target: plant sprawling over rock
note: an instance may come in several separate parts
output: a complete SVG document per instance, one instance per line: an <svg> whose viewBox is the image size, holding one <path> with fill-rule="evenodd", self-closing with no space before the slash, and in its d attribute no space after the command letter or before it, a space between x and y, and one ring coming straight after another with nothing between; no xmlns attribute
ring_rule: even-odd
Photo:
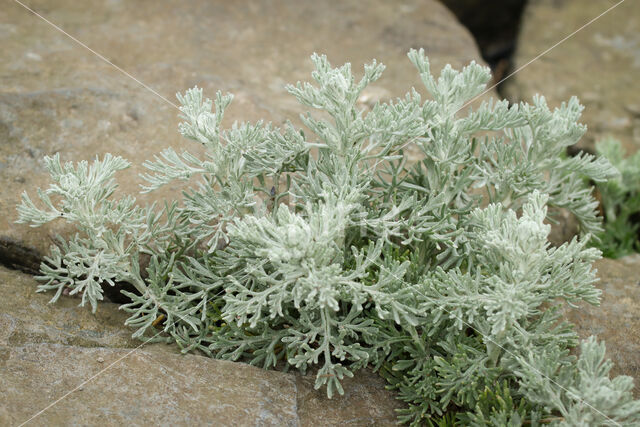
<svg viewBox="0 0 640 427"><path fill-rule="evenodd" d="M540 96L530 105L489 102L460 114L466 103L481 94L490 78L489 70L472 62L460 72L446 66L435 80L422 50L408 53L431 97L424 102L415 88L395 102L378 103L366 113L357 102L365 86L378 79L385 67L375 62L364 67L364 77L356 81L349 64L333 69L324 56L312 55L314 82L288 86L288 91L304 105L323 113L301 115L309 135L288 123L281 129L265 123L236 123L228 130L220 126L232 96L218 93L215 100L204 99L198 87L180 95L182 117L179 132L207 148L204 158L167 149L146 163L146 191L197 176L198 185L183 193L182 202L139 208L130 196L114 201L114 173L130 164L110 154L92 164L61 165L58 155L44 159L55 183L40 195L46 209L37 208L25 192L18 221L36 226L61 218L78 225L78 233L68 242L61 241L42 265L41 290L55 290L55 301L65 289L95 307L105 287L124 281L137 288L121 308L131 313L127 323L136 329L134 337L175 342L185 351L196 349L214 357L243 361L263 367L292 366L302 371L317 366L316 386L342 394L341 380L367 365L379 370L406 405L399 420L414 424L456 422L480 425L514 425L543 422L574 425L640 422L640 402L633 402L631 377L609 378L610 362L604 360L604 346L591 339L581 342L578 358L568 352L580 343L569 325L558 317L558 304L584 300L596 305L600 299L591 265L601 252L587 246L591 235L602 230L587 178L601 183L616 174L609 162L586 154L568 159L559 155L580 139L586 128L577 122L583 108L575 98L552 111ZM556 248L547 242L554 210L568 209L579 220L581 236ZM421 151L420 161L409 163L407 148ZM140 269L140 255L151 257L145 272Z"/></svg>

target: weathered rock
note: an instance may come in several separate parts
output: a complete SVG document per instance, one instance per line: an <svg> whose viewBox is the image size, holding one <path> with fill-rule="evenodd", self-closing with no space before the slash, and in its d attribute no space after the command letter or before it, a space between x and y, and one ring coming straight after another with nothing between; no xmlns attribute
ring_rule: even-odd
<svg viewBox="0 0 640 427"><path fill-rule="evenodd" d="M137 347L141 342L131 338L133 330L123 325L128 315L124 312L119 310L116 304L105 303L99 304L95 314L86 307L77 307L82 299L71 297L61 297L56 304L48 304L54 293L36 293L38 282L29 275L10 270L0 266L0 291L3 295L0 299L0 345L9 346L19 346L36 343L50 343L90 347Z"/></svg>
<svg viewBox="0 0 640 427"><path fill-rule="evenodd" d="M511 99L530 101L532 96L537 93L543 94L551 106L557 106L575 94L586 107L582 118L589 130L579 144L581 148L592 150L595 142L606 136L612 136L621 140L629 153L640 150L640 116L634 112L640 90L640 81L637 77L640 70L640 2L628 1L621 4L553 49L508 80L505 89ZM530 0L524 12L514 67L519 68L615 4L607 1L584 1Z"/></svg>
<svg viewBox="0 0 640 427"><path fill-rule="evenodd" d="M319 422L323 425L392 425L395 421L395 409L402 405L384 387L386 381L368 370L359 371L355 378L344 380L345 395L327 399L325 390L313 390L314 376L263 370L241 363L226 362L191 354L182 356L175 345L151 344L131 339L132 330L124 325L126 314L118 310L115 304L101 303L94 315L85 307L78 307L79 299L63 295L55 305L47 304L53 293L36 293L36 281L29 275L0 267L0 354L0 425L15 425L24 421L116 361L109 369L33 421L38 425L119 425L123 423L137 425L202 424L219 425L278 425L309 426Z"/></svg>
<svg viewBox="0 0 640 427"><path fill-rule="evenodd" d="M565 315L568 320L575 324L577 333L583 338L593 335L606 342L607 356L616 364L612 370L612 376L623 374L635 377L635 396L640 398L640 255L636 254L618 260L606 259L599 260L595 264L600 280L597 286L603 293L600 306L595 307L585 303L580 303L577 308L565 310Z"/></svg>
<svg viewBox="0 0 640 427"><path fill-rule="evenodd" d="M251 426L260 425L299 426L296 410L296 384L294 375L259 369L248 365L222 361L191 355L156 354L122 349L86 348L47 344L30 344L20 347L0 348L0 425L14 425L24 422L60 398L65 397L33 420L38 425L188 425ZM74 389L68 397L63 396Z"/></svg>
<svg viewBox="0 0 640 427"><path fill-rule="evenodd" d="M399 400L393 398L391 393L385 390L386 381L377 374L367 369L356 372L353 378L345 378L342 382L345 393L341 396L337 395L329 400L324 389L314 390L315 375L297 375L297 409L301 426L316 426L321 425L342 426L346 425L355 426L368 426L395 425L397 421L395 410L404 407Z"/></svg>
<svg viewBox="0 0 640 427"><path fill-rule="evenodd" d="M459 68L480 57L472 37L443 5L434 0L396 3L379 0L363 6L358 2L336 0L319 5L316 1L262 1L240 6L228 1L168 1L161 8L152 3L111 2L63 0L54 7L45 2L31 2L32 8L174 103L174 93L198 85L212 98L218 89L236 94L225 121L227 125L236 120L271 120L279 124L305 110L284 89L285 84L310 79L312 52L326 53L334 65L350 61L357 73L374 58L388 66L384 76L371 90L374 98L402 97L411 86L421 89L419 76L405 55L411 47L425 47L436 73L447 63ZM13 223L17 218L15 207L25 189L33 196L37 187L48 187L48 176L43 169L42 156L60 152L62 161L92 159L108 152L128 158L134 166L118 175L123 193L135 194L139 191L141 163L168 146L199 152L197 145L184 140L177 134L178 110L15 3L0 9L0 41L3 46L0 57L0 236L43 254L48 252L52 234L68 235L71 230L62 223L35 229ZM177 197L179 184L154 193L137 197L142 202Z"/></svg>
<svg viewBox="0 0 640 427"><path fill-rule="evenodd" d="M313 377L258 369L244 364L220 361L195 355L171 354L176 346L146 345L137 350L111 347L139 346L138 341L128 342L124 335L129 332L122 324L123 319L112 304L101 304L95 317L87 309L77 307L77 299L63 297L54 307L46 305L49 295L34 294L34 280L24 274L0 268L0 281L4 295L0 309L0 419L0 425L13 425L25 421L68 393L74 391L33 420L38 425L119 425L123 423L139 425L163 424L260 425L392 425L395 419L395 409L401 406L384 387L384 381L369 371L361 371L352 379L344 380L345 395L328 400L322 390L313 390ZM640 254L618 260L600 260L595 264L601 281L598 286L604 291L601 307L582 304L566 313L566 317L577 325L577 331L583 338L593 334L606 341L608 355L616 365L612 375L627 374L640 380L640 364L637 355L640 350ZM106 368L103 372L85 384L81 384ZM33 321L24 320L29 314Z"/></svg>
<svg viewBox="0 0 640 427"><path fill-rule="evenodd" d="M28 344L22 346L0 347L0 425L13 425L26 421L44 409L33 421L38 425L208 425L231 426L394 425L396 418L394 410L401 406L383 386L385 381L370 372L361 370L355 378L344 381L345 395L328 399L324 392L313 390L313 379L289 373L263 370L246 364L222 361L195 355L178 355L162 351L120 349L75 347L56 344Z"/></svg>

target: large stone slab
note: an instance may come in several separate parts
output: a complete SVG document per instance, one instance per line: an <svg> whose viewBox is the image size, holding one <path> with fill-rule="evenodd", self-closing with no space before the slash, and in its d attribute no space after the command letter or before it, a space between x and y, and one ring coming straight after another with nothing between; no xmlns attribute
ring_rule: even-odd
<svg viewBox="0 0 640 427"><path fill-rule="evenodd" d="M0 425L17 425L26 420L111 364L118 362L81 389L76 391L34 420L34 425L214 425L279 425L310 426L320 422L324 425L392 425L395 421L395 409L402 406L385 387L385 380L368 370L359 371L355 377L344 381L345 395L327 399L325 390L314 390L314 372L307 375L262 370L242 363L225 362L198 355L181 355L176 345L154 344L131 339L132 330L123 325L127 315L118 310L116 304L100 303L96 313L78 306L79 298L62 296L56 304L48 304L52 293L36 293L36 281L29 275L0 267L0 366Z"/></svg>
<svg viewBox="0 0 640 427"><path fill-rule="evenodd" d="M384 387L384 380L368 370L359 371L354 378L344 380L345 395L327 399L323 390L313 390L313 373L307 376L272 371L268 372L239 363L224 362L195 355L179 355L176 345L144 344L130 338L131 330L122 325L127 315L118 311L115 304L101 303L95 315L85 308L78 307L79 299L64 296L54 305L47 304L52 294L35 294L36 281L29 275L0 267L0 352L0 425L12 425L24 421L120 358L120 362L34 420L35 425L116 425L123 422L138 425L185 423L228 425L392 425L395 419L395 410L401 406ZM616 364L612 375L627 374L640 381L640 327L640 254L618 260L603 259L595 263L603 292L601 307L583 304L565 313L567 319L575 323L580 336L584 338L594 334L606 341L608 355ZM219 392L230 389L230 395Z"/></svg>
<svg viewBox="0 0 640 427"><path fill-rule="evenodd" d="M357 377L344 381L345 395L328 400L323 391L314 391L312 378L253 367L245 364L222 361L194 355L179 355L157 351L78 347L55 344L28 344L16 347L0 347L0 425L16 425L31 419L35 425L98 425L102 426L145 425L276 426L335 426L394 425L396 418L394 410L400 406L391 393L383 389L384 381L371 372L361 371Z"/></svg>
<svg viewBox="0 0 640 427"><path fill-rule="evenodd" d="M310 79L310 53L325 53L336 66L350 60L357 74L373 57L389 66L384 76L368 94L369 101L404 95L411 86L421 89L419 77L405 55L411 47L425 47L436 73L447 63L459 68L481 58L469 33L442 4L434 0L397 3L378 0L363 5L359 1L260 1L241 4L224 0L170 1L165 2L83 1L65 0L54 2L30 1L29 6L172 102L176 92L198 85L212 98L218 89L237 95L227 115L226 125L238 120L269 119L280 125L287 118L295 120L303 109L284 89L285 84ZM37 187L47 187L48 178L43 169L42 157L59 152L63 161L89 159L108 152L128 158L135 165L118 176L125 194L139 191L141 163L168 146L199 153L197 145L182 139L177 132L178 110L15 3L10 3L0 9L0 165L0 241L13 242L0 248L19 245L40 254L47 253L52 235L71 231L61 222L38 230L12 223L17 219L15 207L24 189L33 195ZM153 194L138 197L141 202L176 197L181 187L175 185Z"/></svg>
<svg viewBox="0 0 640 427"><path fill-rule="evenodd" d="M36 293L38 282L29 275L0 267L0 336L0 346L18 346L37 343L50 343L90 347L137 347L141 342L131 338L133 330L124 326L124 322L128 316L125 312L118 310L117 304L107 303L100 303L94 315L88 307L77 307L82 299L73 297L61 297L56 304L48 304L54 293Z"/></svg>
<svg viewBox="0 0 640 427"><path fill-rule="evenodd" d="M336 395L331 399L327 399L325 389L314 390L315 375L296 375L297 381L297 410L301 426L315 427L320 426L372 426L397 425L396 410L405 407L402 403L393 397L394 395L385 389L386 381L377 374L367 369L356 372L353 378L345 378L342 383L345 392L342 396Z"/></svg>
<svg viewBox="0 0 640 427"><path fill-rule="evenodd" d="M626 1L621 4L553 49L508 80L505 89L513 100L530 100L535 93L544 94L552 107L576 94L587 109L583 114L583 121L589 128L585 138L579 143L580 148L593 149L595 141L607 136L612 136L621 140L629 152L640 150L640 78L640 1ZM524 12L517 50L513 68L519 68L570 34L601 14L616 3L607 0L574 1L558 0L530 0Z"/></svg>
<svg viewBox="0 0 640 427"><path fill-rule="evenodd" d="M247 365L221 361L191 355L185 356L118 349L86 348L47 344L31 344L20 347L0 348L0 425L16 425L27 420L69 392L75 391L34 419L35 425L96 425L107 426L138 425L297 426L295 377L274 371L266 371ZM95 378L75 390L80 384L95 376Z"/></svg>
<svg viewBox="0 0 640 427"><path fill-rule="evenodd" d="M635 381L634 395L640 398L640 254L635 254L618 260L604 259L597 261L594 266L598 271L599 282L596 286L603 291L601 305L596 307L582 302L575 308L566 310L565 315L568 320L575 324L577 333L583 338L593 335L606 342L607 356L616 364L612 370L612 376L623 374L634 377Z"/></svg>

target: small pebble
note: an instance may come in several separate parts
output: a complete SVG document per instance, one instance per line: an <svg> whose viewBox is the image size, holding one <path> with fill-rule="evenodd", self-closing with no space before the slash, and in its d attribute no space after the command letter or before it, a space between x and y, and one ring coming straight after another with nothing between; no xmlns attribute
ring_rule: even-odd
<svg viewBox="0 0 640 427"><path fill-rule="evenodd" d="M97 362L102 363L104 362L104 359L102 357L98 357L97 360Z"/></svg>

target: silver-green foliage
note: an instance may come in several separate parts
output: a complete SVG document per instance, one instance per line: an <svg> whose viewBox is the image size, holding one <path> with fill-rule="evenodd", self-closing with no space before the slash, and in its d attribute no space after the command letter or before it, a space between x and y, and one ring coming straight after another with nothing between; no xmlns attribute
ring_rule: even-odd
<svg viewBox="0 0 640 427"><path fill-rule="evenodd" d="M43 289L79 293L95 307L104 287L119 281L132 283L138 292L125 292L132 302L123 305L138 338L153 335L155 340L175 341L186 351L196 349L215 357L243 361L266 368L291 365L303 371L316 366L316 387L342 393L341 379L368 365L379 370L407 405L399 419L418 425L434 417L481 425L534 423L547 418L563 424L640 422L640 403L632 401L630 378L608 379L609 362L603 362L603 346L588 340L578 361L567 351L578 344L577 335L558 316L558 304L583 300L596 305L600 299L591 265L601 254L586 245L591 235L602 230L586 178L603 183L616 172L607 161L587 155L566 159L560 155L586 131L577 121L582 109L575 97L552 112L541 96L530 105L488 101L461 114L466 103L483 92L490 77L488 69L474 63L457 72L447 65L435 80L422 49L408 53L432 99L424 101L415 89L393 102L378 102L368 113L357 104L364 88L381 76L384 66L376 63L365 66L363 78L355 80L349 64L333 69L324 56L312 55L314 83L299 83L286 89L304 105L324 113L300 116L314 140L288 122L282 129L263 123L234 123L230 129L221 128L223 114L233 97L219 93L214 101L204 99L198 87L178 96L182 104L181 134L205 146L205 158L167 148L146 166L144 191L152 191L170 182L198 177L198 185L183 193L182 202L161 209L135 207L132 197L113 202L113 173L129 164L109 155L91 165L61 166L57 157L45 159L56 185L39 194L47 209L38 209L25 193L19 221L37 226L61 217L78 225L79 234L53 251L42 265ZM579 220L581 236L555 249L547 242L554 210L567 209ZM146 272L141 272L138 260L141 252L151 256Z"/></svg>

